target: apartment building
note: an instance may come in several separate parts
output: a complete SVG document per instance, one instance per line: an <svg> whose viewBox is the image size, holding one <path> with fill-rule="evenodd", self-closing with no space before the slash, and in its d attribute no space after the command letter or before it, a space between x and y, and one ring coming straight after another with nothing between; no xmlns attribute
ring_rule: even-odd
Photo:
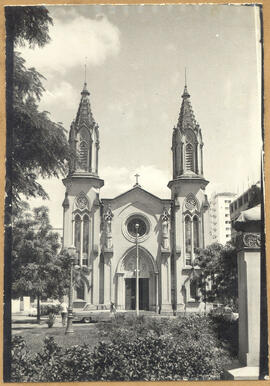
<svg viewBox="0 0 270 386"><path fill-rule="evenodd" d="M230 205L234 200L238 196L234 193L228 192L223 192L221 193L215 193L211 196L210 205L210 233L211 241L219 243L224 244L231 240L231 226Z"/></svg>

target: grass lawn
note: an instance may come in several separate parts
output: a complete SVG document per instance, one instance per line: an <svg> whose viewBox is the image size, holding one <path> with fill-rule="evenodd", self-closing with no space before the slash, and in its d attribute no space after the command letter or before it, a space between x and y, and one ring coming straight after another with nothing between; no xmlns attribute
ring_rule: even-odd
<svg viewBox="0 0 270 386"><path fill-rule="evenodd" d="M45 324L44 327L27 329L22 330L15 334L22 336L26 343L29 350L33 352L40 352L45 336L54 337L56 343L65 348L75 345L83 345L85 342L90 348L95 346L98 342L100 340L98 330L95 324L89 324L84 326L73 324L74 333L72 334L65 335L65 327L53 327L49 329Z"/></svg>

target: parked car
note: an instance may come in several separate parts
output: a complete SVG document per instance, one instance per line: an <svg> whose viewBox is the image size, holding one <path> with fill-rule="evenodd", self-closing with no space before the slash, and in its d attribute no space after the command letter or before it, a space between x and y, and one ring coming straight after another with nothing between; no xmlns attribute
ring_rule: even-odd
<svg viewBox="0 0 270 386"><path fill-rule="evenodd" d="M97 310L97 306L90 304L86 304L82 309L78 308L73 308L73 320L76 321L80 321L86 323L102 321L109 321L115 315L109 311L111 310Z"/></svg>
<svg viewBox="0 0 270 386"><path fill-rule="evenodd" d="M32 304L30 308L29 307L28 315L31 316L37 316L37 305L33 304Z"/></svg>
<svg viewBox="0 0 270 386"><path fill-rule="evenodd" d="M213 307L213 309L210 313L214 316L219 316L223 315L225 319L229 320L231 321L236 320L239 318L239 314L232 311L231 307L222 305L223 304L218 304L217 306Z"/></svg>

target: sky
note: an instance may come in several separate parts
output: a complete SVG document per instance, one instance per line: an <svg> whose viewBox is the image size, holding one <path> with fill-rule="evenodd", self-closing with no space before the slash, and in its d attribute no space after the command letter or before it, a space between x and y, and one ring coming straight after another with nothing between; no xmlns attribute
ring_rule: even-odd
<svg viewBox="0 0 270 386"><path fill-rule="evenodd" d="M135 182L134 174L139 173L139 183L145 189L162 198L170 198L170 191L167 187L168 181L172 179L172 163L171 144L173 128L177 123L183 92L185 67L187 72L187 85L196 119L201 127L204 144L204 176L209 182L207 193L228 191L240 194L259 179L262 142L261 135L261 88L260 27L257 7L238 5L103 5L47 6L55 24L50 29L51 42L43 48L31 49L27 47L19 49L28 67L35 67L46 79L44 85L46 90L40 104L40 110L50 111L52 121L61 122L68 132L77 111L84 81L86 64L86 77L93 115L100 129L99 176L106 181L100 193L100 198L111 198L131 188ZM50 196L50 200L33 199L29 201L32 206L47 205L50 210L50 217L53 227L62 228L62 203L64 196L64 188L61 179L42 180L42 184Z"/></svg>

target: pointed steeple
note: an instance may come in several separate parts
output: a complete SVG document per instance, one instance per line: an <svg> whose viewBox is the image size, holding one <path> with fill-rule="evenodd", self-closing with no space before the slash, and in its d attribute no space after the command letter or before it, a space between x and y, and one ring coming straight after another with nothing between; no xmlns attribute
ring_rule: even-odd
<svg viewBox="0 0 270 386"><path fill-rule="evenodd" d="M203 176L203 144L200 126L197 122L190 101L190 95L187 88L186 73L185 71L185 81L184 90L182 96L182 102L177 125L174 129L172 139L173 165L173 179L183 176L188 176L191 178Z"/></svg>
<svg viewBox="0 0 270 386"><path fill-rule="evenodd" d="M187 89L187 85L185 84L184 90L182 96L182 102L179 117L177 126L180 130L184 130L188 127L191 126L194 130L197 124L194 113L192 108L190 99L190 95Z"/></svg>
<svg viewBox="0 0 270 386"><path fill-rule="evenodd" d="M98 175L98 162L99 140L99 129L93 117L89 98L90 94L87 88L87 84L85 80L81 94L81 98L75 120L72 122L70 131L69 140L72 148L77 155L76 160L70 163L70 173L85 173L94 175Z"/></svg>
<svg viewBox="0 0 270 386"><path fill-rule="evenodd" d="M91 127L95 124L95 122L92 114L89 96L90 96L90 93L87 88L87 84L85 81L83 88L81 92L81 99L77 113L75 121L75 126L76 128L80 127L82 123L83 123L90 128Z"/></svg>

